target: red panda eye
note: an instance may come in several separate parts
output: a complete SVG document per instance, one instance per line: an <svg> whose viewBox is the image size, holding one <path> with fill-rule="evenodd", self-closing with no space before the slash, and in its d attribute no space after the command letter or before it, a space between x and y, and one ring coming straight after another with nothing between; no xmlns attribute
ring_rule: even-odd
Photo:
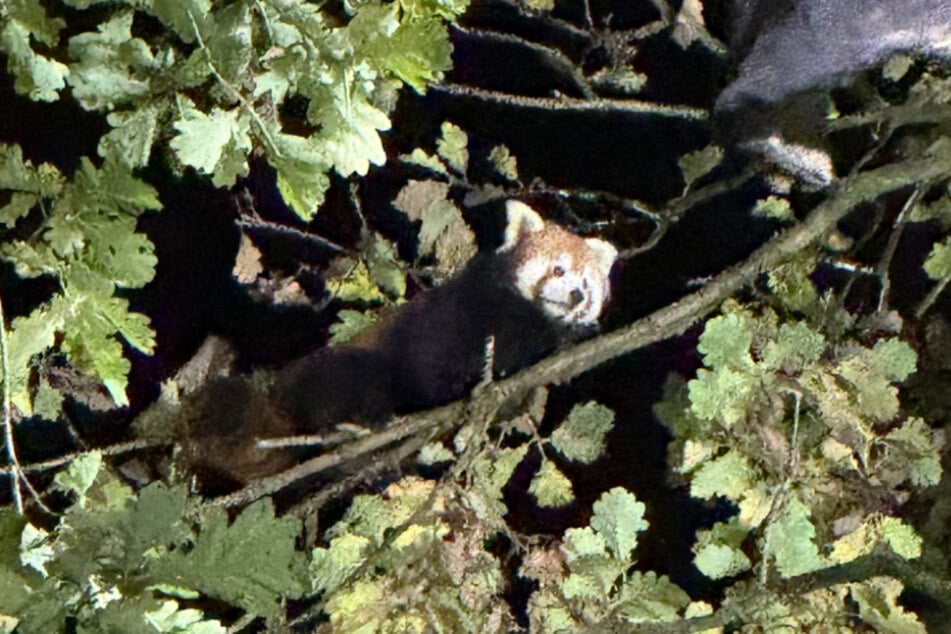
<svg viewBox="0 0 951 634"><path fill-rule="evenodd" d="M563 267L559 266L555 266L552 270L552 274L556 277L561 277L565 274L565 270Z"/></svg>

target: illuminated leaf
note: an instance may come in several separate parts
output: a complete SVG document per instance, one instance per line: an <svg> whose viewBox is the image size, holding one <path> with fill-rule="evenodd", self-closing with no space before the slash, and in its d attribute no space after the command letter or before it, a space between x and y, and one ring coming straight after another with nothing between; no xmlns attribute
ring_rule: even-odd
<svg viewBox="0 0 951 634"><path fill-rule="evenodd" d="M574 496L570 480L549 460L545 460L531 482L528 490L536 499L540 507L558 507L567 505L574 500Z"/></svg>
<svg viewBox="0 0 951 634"><path fill-rule="evenodd" d="M569 413L564 422L555 429L550 438L552 445L569 460L585 463L590 463L602 456L606 445L606 434L613 428L615 412L593 401L580 405L576 405Z"/></svg>

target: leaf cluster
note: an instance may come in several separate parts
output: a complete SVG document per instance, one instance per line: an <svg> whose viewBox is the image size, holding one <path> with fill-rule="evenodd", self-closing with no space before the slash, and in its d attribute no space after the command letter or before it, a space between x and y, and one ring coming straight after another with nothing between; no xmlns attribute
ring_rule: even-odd
<svg viewBox="0 0 951 634"><path fill-rule="evenodd" d="M909 490L937 484L941 475L938 437L922 419L901 417L897 385L916 370L916 354L908 344L897 338L861 339L861 333L834 337L809 320L781 319L771 308L756 309L728 301L721 315L708 320L698 345L705 366L686 384L678 376L670 379L664 399L654 410L675 436L670 451L670 466L688 482L691 495L701 499L724 498L736 506L736 515L697 533L695 564L702 573L714 579L736 576L758 566L763 579L773 574L789 578L858 559L873 552L890 551L904 560L921 555L921 540L913 528L891 515ZM762 626L799 620L803 612L791 607L784 612L764 611L754 618ZM829 609L815 617L822 621L842 612L844 605L828 596Z"/></svg>
<svg viewBox="0 0 951 634"><path fill-rule="evenodd" d="M103 466L99 453L84 454L56 478L58 487L75 499L51 532L32 525L9 509L0 512L0 613L15 622L18 632L66 632L67 620L75 621L76 632L186 632L192 634L225 633L222 623L185 604L201 595L215 598L276 623L283 619L283 599L300 596L306 588L306 557L294 548L301 523L292 517L275 518L270 500L252 504L230 522L224 509L200 503L182 488L155 483L136 493Z"/></svg>
<svg viewBox="0 0 951 634"><path fill-rule="evenodd" d="M144 234L136 231L136 219L142 212L160 207L154 188L135 178L127 168L107 160L99 169L84 157L77 172L69 179L48 163L36 166L24 159L18 146L0 145L0 192L9 195L9 202L0 209L0 220L11 230L21 222L33 222L35 228L27 239L12 239L0 244L0 257L12 263L18 276L29 278L46 276L56 280L58 291L26 316L13 319L8 336L8 383L12 402L24 416L32 415L38 394L29 388L34 357L56 347L76 368L89 372L104 385L115 404L127 405L125 390L130 363L123 355L123 342L142 353L151 353L155 337L145 316L129 310L128 301L117 294L122 289L142 287L153 278L156 261L153 245ZM45 380L39 386L45 416L56 418L62 396Z"/></svg>
<svg viewBox="0 0 951 634"><path fill-rule="evenodd" d="M50 16L39 0L17 0L0 17L0 49L6 54L17 92L35 100L56 101L67 88L85 109L106 113L111 130L99 140L99 156L131 170L146 165L154 147L169 148L179 163L208 175L216 186L228 187L247 172L250 153L259 151L276 170L279 188L287 204L306 219L322 201L330 169L344 176L366 173L370 165L386 161L380 133L390 128L389 112L403 84L423 93L427 83L441 78L451 61L446 23L463 13L468 0L403 0L393 3L374 1L347 3L343 19L318 4L280 0L243 1L223 5L204 0L173 2L154 0L107 3L102 0L64 0L49 10L88 9L94 5L111 5L97 29L70 36L64 47L59 40L66 21ZM305 102L304 134L289 133L281 116L282 106L293 98ZM145 17L159 22L165 31L150 37L140 36L139 22Z"/></svg>
<svg viewBox="0 0 951 634"><path fill-rule="evenodd" d="M512 625L511 617L499 599L503 584L501 562L485 549L485 541L492 536L486 523L480 521L478 510L464 505L458 496L433 482L414 478L406 478L386 488L382 494L357 496L341 521L327 531L328 547L313 550L310 570L314 589L321 594L333 631L423 632L433 629L441 631L504 631Z"/></svg>
<svg viewBox="0 0 951 634"><path fill-rule="evenodd" d="M679 620L691 604L688 594L663 576L632 570L638 533L648 529L648 524L643 518L645 507L632 493L620 488L615 488L603 494L593 507L593 514L587 527L566 529L560 547L531 551L519 574L539 582L539 588L530 598L529 609L532 631L543 632L571 631L575 632L600 631L607 627L629 627L633 624L663 623Z"/></svg>

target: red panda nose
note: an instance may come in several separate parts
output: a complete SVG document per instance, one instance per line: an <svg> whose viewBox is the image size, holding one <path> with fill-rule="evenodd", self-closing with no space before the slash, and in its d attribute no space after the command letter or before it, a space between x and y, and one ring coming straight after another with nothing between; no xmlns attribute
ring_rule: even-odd
<svg viewBox="0 0 951 634"><path fill-rule="evenodd" d="M574 307L578 305L583 302L585 297L583 292L577 289L573 289L569 294L569 301L571 306Z"/></svg>

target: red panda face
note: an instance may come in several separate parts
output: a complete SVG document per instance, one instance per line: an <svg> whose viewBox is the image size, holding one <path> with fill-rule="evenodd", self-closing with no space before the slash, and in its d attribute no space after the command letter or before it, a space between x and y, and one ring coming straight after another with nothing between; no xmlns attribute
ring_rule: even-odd
<svg viewBox="0 0 951 634"><path fill-rule="evenodd" d="M534 211L523 203L514 200L507 203L508 221L505 242L499 251L512 253L514 260L512 282L520 294L537 305L553 320L571 326L587 326L595 324L607 303L610 293L609 273L617 257L616 248L602 240L581 238L552 223L547 223Z"/></svg>

